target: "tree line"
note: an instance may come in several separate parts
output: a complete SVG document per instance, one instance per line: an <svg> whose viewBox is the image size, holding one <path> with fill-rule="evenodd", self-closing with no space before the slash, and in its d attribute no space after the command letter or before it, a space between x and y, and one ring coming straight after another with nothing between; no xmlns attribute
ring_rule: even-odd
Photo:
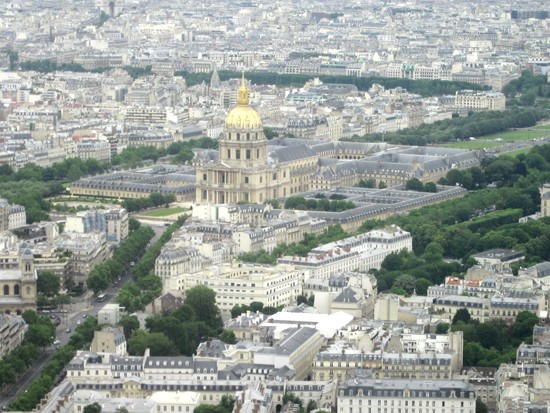
<svg viewBox="0 0 550 413"><path fill-rule="evenodd" d="M463 350L463 362L464 366L498 367L503 363L515 363L517 348L521 343L532 343L533 327L539 323L538 317L529 311L519 312L513 324L508 324L503 320L494 320L483 322L472 319L468 310L464 308L457 311L452 321L452 325L445 323L438 323L436 333L446 333L449 329L454 332L459 331L463 332L464 345Z"/></svg>
<svg viewBox="0 0 550 413"><path fill-rule="evenodd" d="M533 106L537 100L545 102L545 106L548 107L548 99L550 99L550 86L547 82L546 75L534 75L530 70L524 70L519 78L513 80L504 86L503 93L509 98L507 104L510 105L516 105Z"/></svg>
<svg viewBox="0 0 550 413"><path fill-rule="evenodd" d="M0 387L16 383L18 378L29 368L33 365L41 353L42 349L48 346L53 342L52 337L55 336L55 329L49 317L37 315L33 310L27 310L22 315L23 320L27 323L28 329L20 346L5 356L0 361Z"/></svg>
<svg viewBox="0 0 550 413"><path fill-rule="evenodd" d="M254 84L265 85L271 85L293 87L303 87L305 83L315 78L319 78L323 83L330 84L349 84L354 85L361 91L366 91L371 88L374 84L379 84L388 89L400 87L405 89L409 92L425 96L429 96L451 94L455 94L457 91L466 89L473 90L488 90L488 87L461 81L425 80L416 80L401 78L392 78L377 76L372 76L362 77L339 75L297 74L285 74L270 72L248 72L245 77ZM173 75L185 78L187 86L191 86L210 81L213 73L193 73L186 71L176 71ZM241 77L241 73L227 70L222 70L218 72L221 81Z"/></svg>
<svg viewBox="0 0 550 413"><path fill-rule="evenodd" d="M0 196L7 199L10 203L21 205L26 208L27 222L31 223L49 219L48 213L52 208L52 204L45 199L66 192L62 182L78 180L85 175L93 175L104 172L108 166L94 159L82 160L78 158L70 158L49 167L43 167L33 164L27 165L16 172L7 164L0 165Z"/></svg>
<svg viewBox="0 0 550 413"><path fill-rule="evenodd" d="M128 343L128 352L132 355L143 355L146 348L150 348L151 355L160 356L184 355L192 356L200 343L211 337L215 337L222 334L223 325L219 310L216 304L214 291L205 286L196 286L186 291L184 304L169 313L158 315L154 315L146 319L146 325L147 331L139 329L139 322L135 316L126 316L121 321Z"/></svg>
<svg viewBox="0 0 550 413"><path fill-rule="evenodd" d="M49 362L47 362L41 371L40 376L31 383L25 392L21 392L17 398L10 405L10 409L18 411L32 411L46 395L61 379L61 375L67 364L76 355L76 351L82 349L86 349L93 338L94 332L100 328L95 317L88 317L82 324L77 327L71 336L68 343L57 350ZM24 317L31 326L36 325L43 326L38 334L42 341L29 341L15 351L24 352L27 356L36 354L35 361L38 356L32 346L31 343L35 346L46 343L51 344L55 335L55 329L46 322L49 318L42 316L37 316L33 311L24 313ZM17 371L24 371L25 367L31 367L34 361L30 362L30 358L23 364L18 365L23 369ZM31 340L35 340L38 338L33 336ZM1 375L5 369L0 369Z"/></svg>
<svg viewBox="0 0 550 413"><path fill-rule="evenodd" d="M374 133L343 139L343 141L362 142L386 142L396 144L424 146L430 144L436 144L460 140L467 140L471 137L479 137L505 131L514 128L521 128L534 126L540 120L546 118L547 114L543 111L532 109L515 109L506 111L471 112L467 117L456 117L427 124L423 124L415 128L408 128L388 133Z"/></svg>
<svg viewBox="0 0 550 413"><path fill-rule="evenodd" d="M174 194L169 194L151 193L145 198L127 198L122 202L122 206L129 212L136 212L141 211L148 208L157 207L165 205L167 208L169 203L175 202L176 198Z"/></svg>
<svg viewBox="0 0 550 413"><path fill-rule="evenodd" d="M133 284L127 283L121 287L117 296L116 302L125 308L127 312L131 313L142 310L152 301L160 295L162 291L162 280L158 276L154 274L155 261L160 254L164 245L171 239L173 233L180 228L184 224L188 217L187 215L182 215L164 231L157 241L148 247L143 255L132 269Z"/></svg>
<svg viewBox="0 0 550 413"><path fill-rule="evenodd" d="M95 294L105 290L116 280L126 272L130 268L130 264L145 251L149 242L154 235L154 231L149 227L142 226L132 231L126 240L125 240L114 250L112 258L103 263L97 264L90 272L87 278L87 287L93 290Z"/></svg>

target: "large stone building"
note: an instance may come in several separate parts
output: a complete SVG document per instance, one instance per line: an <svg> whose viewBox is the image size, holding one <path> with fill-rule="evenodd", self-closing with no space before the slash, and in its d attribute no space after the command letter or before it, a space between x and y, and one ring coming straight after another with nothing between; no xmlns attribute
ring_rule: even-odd
<svg viewBox="0 0 550 413"><path fill-rule="evenodd" d="M0 269L0 281L1 285L0 296L0 312L5 313L15 313L19 314L28 309L36 310L36 305L37 293L36 288L37 274L34 265L32 252L28 249L23 249L19 256L19 269Z"/></svg>
<svg viewBox="0 0 550 413"><path fill-rule="evenodd" d="M409 413L430 412L449 413L453 412L470 413L475 413L476 397L475 390L473 385L459 381L438 380L432 381L399 380L395 379L383 380L361 379L363 380L351 380L338 389L338 413L358 413L362 412L381 413L394 412Z"/></svg>
<svg viewBox="0 0 550 413"><path fill-rule="evenodd" d="M225 130L219 141L219 158L216 163L197 166L196 175L196 204L216 204L246 202L261 203L267 200L286 196L290 194L291 177L290 168L279 163L268 162L267 142L259 115L249 104L249 95L243 78L243 82L238 93L237 106L231 110L225 121Z"/></svg>
<svg viewBox="0 0 550 413"><path fill-rule="evenodd" d="M220 266L216 266L193 273L184 272L178 275L170 276L160 272L163 284L163 291L171 292L175 295L181 295L188 289L198 285L206 285L216 292L216 302L224 320L230 319L231 309L236 305L247 305L255 301L261 302L266 306L276 307L293 303L302 292L302 287L307 271L298 270L290 266L281 264L273 267L248 264L227 263ZM157 262L157 271L159 267Z"/></svg>
<svg viewBox="0 0 550 413"><path fill-rule="evenodd" d="M271 199L281 198L317 189L332 189L355 185L362 179L371 179L378 185L394 186L404 184L414 176L424 182L435 182L442 177L451 169L465 169L479 165L479 153L459 149L400 146L382 143L327 142L304 139L274 139L268 142L264 134L261 120L258 114L249 104L249 94L243 79L238 95L237 106L231 110L226 119L224 132L220 139L219 150L196 150L194 161L196 168L196 203L200 205L247 202L262 203Z"/></svg>

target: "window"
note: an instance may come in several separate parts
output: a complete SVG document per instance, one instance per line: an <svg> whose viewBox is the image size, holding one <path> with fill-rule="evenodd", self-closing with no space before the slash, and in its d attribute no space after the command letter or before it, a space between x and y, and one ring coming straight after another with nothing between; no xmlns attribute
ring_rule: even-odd
<svg viewBox="0 0 550 413"><path fill-rule="evenodd" d="M230 159L231 158L230 151L231 153L230 149L227 149L227 158Z"/></svg>
<svg viewBox="0 0 550 413"><path fill-rule="evenodd" d="M275 173L273 173L273 175L272 179L275 180L277 179L277 174Z"/></svg>
<svg viewBox="0 0 550 413"><path fill-rule="evenodd" d="M259 158L260 156L260 151L261 150L257 149L256 157Z"/></svg>
<svg viewBox="0 0 550 413"><path fill-rule="evenodd" d="M237 133L236 138L239 142L240 139L240 133Z"/></svg>
<svg viewBox="0 0 550 413"><path fill-rule="evenodd" d="M239 149L237 149L236 152L236 159L241 159L240 156L241 154Z"/></svg>
<svg viewBox="0 0 550 413"><path fill-rule="evenodd" d="M10 291L9 285L4 285L3 290L4 295L9 295L9 289Z"/></svg>
<svg viewBox="0 0 550 413"><path fill-rule="evenodd" d="M247 184L249 183L249 177L245 177L244 179L244 183Z"/></svg>
<svg viewBox="0 0 550 413"><path fill-rule="evenodd" d="M246 159L251 159L251 151L252 150L248 149L246 151Z"/></svg>
<svg viewBox="0 0 550 413"><path fill-rule="evenodd" d="M203 181L206 181L207 179L207 175L205 172L203 175Z"/></svg>
<svg viewBox="0 0 550 413"><path fill-rule="evenodd" d="M20 286L16 284L14 287L14 295L20 295Z"/></svg>

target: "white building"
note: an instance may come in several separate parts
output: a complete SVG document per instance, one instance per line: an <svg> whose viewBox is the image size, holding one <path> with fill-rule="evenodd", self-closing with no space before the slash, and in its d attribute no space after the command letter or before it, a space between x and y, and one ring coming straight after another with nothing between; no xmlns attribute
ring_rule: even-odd
<svg viewBox="0 0 550 413"><path fill-rule="evenodd" d="M458 108L463 108L476 111L481 111L485 110L492 111L501 111L505 110L505 104L506 100L504 94L499 92L476 91L468 90L465 90L456 92L455 105Z"/></svg>
<svg viewBox="0 0 550 413"><path fill-rule="evenodd" d="M206 285L216 292L216 302L224 320L230 319L230 310L236 305L249 305L253 302L261 302L266 306L276 307L295 303L297 296L301 294L303 281L305 276L304 272L287 265L268 266L239 264L233 263L211 268L191 274L182 274L176 277L169 278L163 277L163 290L172 292L180 296L188 289L198 285Z"/></svg>
<svg viewBox="0 0 550 413"><path fill-rule="evenodd" d="M150 400L156 403L158 412L165 412L163 411L174 412L191 413L200 403L200 395L198 392L186 391L182 392L170 391L157 391L152 394L149 399Z"/></svg>
<svg viewBox="0 0 550 413"><path fill-rule="evenodd" d="M101 210L91 210L78 212L75 216L67 216L65 230L69 232L83 233L98 232L104 232L108 243L118 244L128 237L129 229L128 224L129 220L129 216L126 210L122 208L121 209Z"/></svg>
<svg viewBox="0 0 550 413"><path fill-rule="evenodd" d="M337 397L338 413L360 413L364 412L379 413L399 412L404 413L425 413L429 412L446 413L475 413L476 395L473 385L461 381L417 380L406 380L392 379L380 380L354 379L339 388Z"/></svg>

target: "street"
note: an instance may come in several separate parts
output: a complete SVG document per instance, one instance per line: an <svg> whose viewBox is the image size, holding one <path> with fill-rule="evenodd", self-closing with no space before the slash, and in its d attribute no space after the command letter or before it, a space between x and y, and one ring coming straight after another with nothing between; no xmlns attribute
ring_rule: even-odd
<svg viewBox="0 0 550 413"><path fill-rule="evenodd" d="M75 298L73 302L69 305L64 305L62 309L68 312L54 311L42 315L58 316L60 320L60 324L56 328L56 336L53 341L59 340L59 344L49 346L39 357L35 362L33 366L26 371L12 388L0 397L0 406L6 406L14 400L20 392L27 388L28 385L39 376L44 365L48 362L55 352L57 348L67 344L76 327L88 316L97 316L98 311L107 304L114 302L118 291L121 286L132 281L131 271L127 274L121 276L121 280L111 286L104 292L106 296L104 301L98 302L91 291L87 291L80 297ZM144 225L150 226L154 231L154 235L150 242L151 244L157 241L162 234L167 228L162 225L152 225L145 223Z"/></svg>

